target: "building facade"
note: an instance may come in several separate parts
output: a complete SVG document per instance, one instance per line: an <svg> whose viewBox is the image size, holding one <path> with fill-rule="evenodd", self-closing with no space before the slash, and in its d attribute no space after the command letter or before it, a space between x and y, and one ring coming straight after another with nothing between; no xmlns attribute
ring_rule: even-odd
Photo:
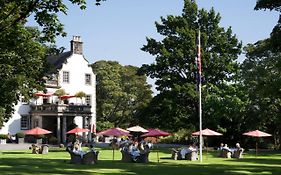
<svg viewBox="0 0 281 175"><path fill-rule="evenodd" d="M93 127L96 123L96 78L89 63L83 55L83 44L79 36L74 36L71 42L71 50L58 55L48 57L47 60L53 67L54 71L45 77L45 92L35 92L36 97L28 102L21 99L15 107L15 112L10 120L1 128L0 133L7 133L14 134L20 131L28 130L37 126L49 130L58 139L59 143L65 143L67 135L66 132L71 129L76 125L82 128L87 128L92 132ZM84 136L91 140L91 132L84 134ZM58 89L63 91L67 94L60 94L63 96L58 96ZM75 97L79 92L86 95L83 97Z"/></svg>

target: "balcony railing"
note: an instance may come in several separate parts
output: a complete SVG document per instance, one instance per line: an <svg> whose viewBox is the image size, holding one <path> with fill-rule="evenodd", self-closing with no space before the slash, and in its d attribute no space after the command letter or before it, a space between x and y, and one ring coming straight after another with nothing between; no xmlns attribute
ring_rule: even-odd
<svg viewBox="0 0 281 175"><path fill-rule="evenodd" d="M39 113L52 114L58 113L75 114L91 114L91 106L87 105L83 105L65 104L43 104L41 105L32 105L31 108L31 113Z"/></svg>

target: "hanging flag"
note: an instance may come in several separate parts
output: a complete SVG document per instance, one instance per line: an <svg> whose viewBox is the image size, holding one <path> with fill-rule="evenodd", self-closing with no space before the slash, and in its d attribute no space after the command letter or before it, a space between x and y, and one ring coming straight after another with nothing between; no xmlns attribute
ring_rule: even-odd
<svg viewBox="0 0 281 175"><path fill-rule="evenodd" d="M202 80L201 75L202 71L201 64L201 48L200 35L200 31L198 32L197 41L197 54L196 58L197 74L197 81L198 85L201 84L201 78Z"/></svg>

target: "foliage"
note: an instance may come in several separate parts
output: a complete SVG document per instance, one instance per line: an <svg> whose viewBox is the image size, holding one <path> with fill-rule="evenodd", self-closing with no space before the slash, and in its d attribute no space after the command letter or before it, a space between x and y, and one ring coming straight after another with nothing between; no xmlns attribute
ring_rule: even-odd
<svg viewBox="0 0 281 175"><path fill-rule="evenodd" d="M24 138L25 137L25 133L21 132L17 132L16 135L17 138Z"/></svg>
<svg viewBox="0 0 281 175"><path fill-rule="evenodd" d="M198 10L196 3L191 0L185 0L183 12L181 16L174 16L170 15L165 18L161 17L161 22L156 22L157 31L164 37L161 41L157 41L151 38L147 38L147 44L143 46L142 50L156 57L154 63L142 65L139 73L143 73L156 80L157 89L160 93L155 96L146 110L141 122L145 122L149 125L175 131L181 128L186 128L186 124L193 126L198 126L198 93L196 92L197 78L195 60L197 54L196 43L196 38L200 28L201 37L202 77L203 75L202 94L203 111L204 121L203 126L207 126L216 129L223 125L220 121L223 115L231 114L239 117L241 110L234 108L232 111L228 109L236 105L240 100L240 96L228 93L229 88L234 92L239 88L236 85L239 65L237 61L238 56L241 52L241 44L232 32L231 28L225 29L219 25L221 17L212 8L209 12L203 9ZM220 100L229 102L229 108L222 105L224 103L218 103ZM218 108L220 111L213 111ZM234 111L239 113L231 113Z"/></svg>
<svg viewBox="0 0 281 175"><path fill-rule="evenodd" d="M58 139L56 137L52 136L48 139L49 143L54 144L54 145L58 143Z"/></svg>
<svg viewBox="0 0 281 175"><path fill-rule="evenodd" d="M259 10L264 9L264 10L268 9L270 10L274 10L280 13L279 18L279 19L277 22L276 26L274 26L273 30L272 30L270 38L271 44L271 49L273 49L280 52L281 50L281 44L280 46L281 40L281 5L280 1L272 0L258 0L255 7L255 10Z"/></svg>
<svg viewBox="0 0 281 175"><path fill-rule="evenodd" d="M76 93L75 96L82 99L84 97L86 97L86 93L82 91L80 91Z"/></svg>
<svg viewBox="0 0 281 175"><path fill-rule="evenodd" d="M53 46L48 47L47 45L55 42L55 37L59 35L64 36L66 35L63 24L59 21L58 14L67 14L67 2L77 5L82 9L86 9L86 0L73 0L65 1L59 0L55 1L51 0L5 0L0 2L0 79L1 83L0 88L0 126L9 119L14 111L14 106L22 96L28 100L33 93L33 90L42 90L43 84L42 78L45 72L48 72L48 67L45 59L48 53L52 53L55 51ZM32 16L39 26L38 28L26 27L27 21L32 19ZM94 1L96 5L100 5L101 0Z"/></svg>
<svg viewBox="0 0 281 175"><path fill-rule="evenodd" d="M151 86L147 84L145 76L136 75L138 68L133 66L121 66L118 62L112 61L98 61L92 65L93 71L96 75L97 87L97 117L101 123L102 122L107 121L115 125L120 127L127 126L131 123L138 123L140 117L142 117L142 109L147 106L152 97L152 92L150 88Z"/></svg>
<svg viewBox="0 0 281 175"><path fill-rule="evenodd" d="M64 89L59 89L55 91L54 95L58 96L59 97L64 96L62 95L66 95L66 93Z"/></svg>
<svg viewBox="0 0 281 175"><path fill-rule="evenodd" d="M114 128L114 123L112 123L108 121L98 121L96 122L97 128L96 127L97 132L99 132L110 128Z"/></svg>
<svg viewBox="0 0 281 175"><path fill-rule="evenodd" d="M0 139L8 139L8 135L6 134L0 134Z"/></svg>
<svg viewBox="0 0 281 175"><path fill-rule="evenodd" d="M35 135L36 140L37 139L41 139L45 138L45 135L41 134L37 135Z"/></svg>
<svg viewBox="0 0 281 175"><path fill-rule="evenodd" d="M247 106L247 111L245 121L248 129L259 129L273 134L275 145L277 148L280 147L281 142L281 138L280 134L281 130L281 121L280 117L281 107L281 91L280 87L281 81L281 52L272 51L271 48L270 40L266 39L267 40L261 40L254 44L249 44L245 49L247 58L244 61L242 65L242 72L243 84L246 90L249 97L249 103Z"/></svg>

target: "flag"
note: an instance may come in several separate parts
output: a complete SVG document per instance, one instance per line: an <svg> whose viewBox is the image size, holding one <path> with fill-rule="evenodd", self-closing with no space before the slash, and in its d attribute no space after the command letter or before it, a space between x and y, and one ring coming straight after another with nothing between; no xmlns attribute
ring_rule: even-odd
<svg viewBox="0 0 281 175"><path fill-rule="evenodd" d="M200 31L198 32L197 41L197 54L196 58L197 74L197 81L198 85L201 84L201 78L202 80L201 75L202 71L201 64L201 48L200 35Z"/></svg>

